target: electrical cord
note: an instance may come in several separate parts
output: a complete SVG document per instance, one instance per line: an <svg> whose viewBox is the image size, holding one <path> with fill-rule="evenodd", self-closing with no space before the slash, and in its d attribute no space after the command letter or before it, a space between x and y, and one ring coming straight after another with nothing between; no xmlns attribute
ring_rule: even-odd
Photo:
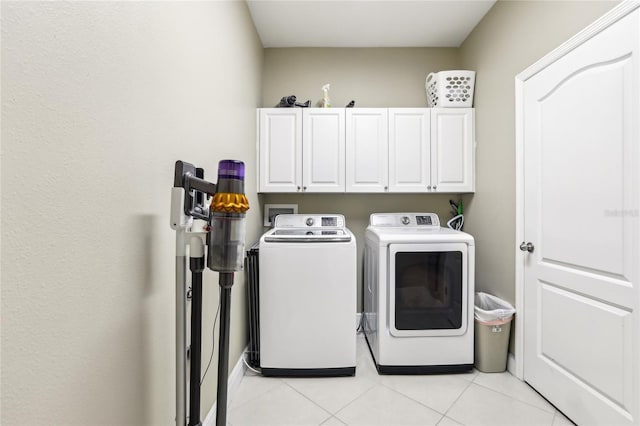
<svg viewBox="0 0 640 426"><path fill-rule="evenodd" d="M256 373L261 375L262 374L261 371L258 370L250 366L247 361L245 357L245 356L247 353L248 352L244 352L241 358L246 367L252 371Z"/></svg>
<svg viewBox="0 0 640 426"><path fill-rule="evenodd" d="M212 334L212 346L210 358L208 362L207 366L201 380L200 384L202 387L202 385L207 374L209 368L211 364L214 352L215 344L215 329L220 310L221 302L221 287L219 287L219 301L216 313L214 320Z"/></svg>

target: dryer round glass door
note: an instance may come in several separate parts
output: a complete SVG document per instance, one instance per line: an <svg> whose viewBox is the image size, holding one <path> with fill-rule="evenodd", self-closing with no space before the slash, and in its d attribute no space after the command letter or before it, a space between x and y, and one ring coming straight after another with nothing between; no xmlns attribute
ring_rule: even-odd
<svg viewBox="0 0 640 426"><path fill-rule="evenodd" d="M468 269L467 244L445 243L429 244L389 244L389 286L388 291L390 310L389 325L392 336L452 336L464 334L467 330L467 309L469 301L467 273Z"/></svg>

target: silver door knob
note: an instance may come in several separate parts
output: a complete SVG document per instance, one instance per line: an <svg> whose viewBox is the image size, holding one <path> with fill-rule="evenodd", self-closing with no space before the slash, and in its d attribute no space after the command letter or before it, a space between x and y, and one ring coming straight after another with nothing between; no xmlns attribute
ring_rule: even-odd
<svg viewBox="0 0 640 426"><path fill-rule="evenodd" d="M519 247L521 251L526 251L532 253L534 250L534 245L530 242L526 243L524 242L523 241Z"/></svg>

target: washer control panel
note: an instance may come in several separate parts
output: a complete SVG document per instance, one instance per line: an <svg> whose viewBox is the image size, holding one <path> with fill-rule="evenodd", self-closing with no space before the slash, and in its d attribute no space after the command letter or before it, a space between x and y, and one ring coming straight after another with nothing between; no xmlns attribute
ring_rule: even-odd
<svg viewBox="0 0 640 426"><path fill-rule="evenodd" d="M301 214L285 214L276 216L275 221L274 228L345 228L345 220L343 215L335 214L317 215L313 214L309 215Z"/></svg>

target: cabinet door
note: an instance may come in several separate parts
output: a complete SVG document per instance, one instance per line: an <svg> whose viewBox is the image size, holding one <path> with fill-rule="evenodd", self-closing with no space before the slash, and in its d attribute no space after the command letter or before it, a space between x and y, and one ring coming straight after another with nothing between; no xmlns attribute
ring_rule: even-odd
<svg viewBox="0 0 640 426"><path fill-rule="evenodd" d="M315 108L303 110L303 169L303 192L345 192L345 110L341 108Z"/></svg>
<svg viewBox="0 0 640 426"><path fill-rule="evenodd" d="M302 172L302 111L298 108L265 108L259 110L259 192L297 192L301 190Z"/></svg>
<svg viewBox="0 0 640 426"><path fill-rule="evenodd" d="M346 192L384 192L388 190L388 140L387 109L375 108L347 108L346 113Z"/></svg>
<svg viewBox="0 0 640 426"><path fill-rule="evenodd" d="M432 190L439 192L471 192L475 191L474 160L475 155L474 140L474 108L432 108L431 113L431 140Z"/></svg>
<svg viewBox="0 0 640 426"><path fill-rule="evenodd" d="M394 192L426 192L431 189L430 140L430 110L426 108L411 109L407 108L395 108L388 111L389 117L389 191Z"/></svg>

